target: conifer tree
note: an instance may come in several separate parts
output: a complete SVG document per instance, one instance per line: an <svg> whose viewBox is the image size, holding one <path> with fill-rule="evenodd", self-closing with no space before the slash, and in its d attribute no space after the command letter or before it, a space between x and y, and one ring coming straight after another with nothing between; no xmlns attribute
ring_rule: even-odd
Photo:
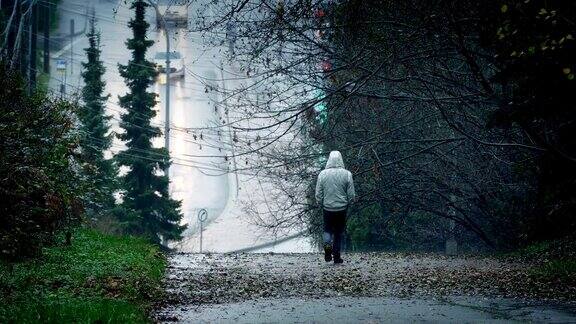
<svg viewBox="0 0 576 324"><path fill-rule="evenodd" d="M141 0L135 0L131 6L135 13L135 17L128 23L133 32L133 37L126 42L127 47L132 51L131 59L127 65L119 65L120 74L124 78L129 90L127 94L119 98L121 106L128 111L122 117L121 127L125 130L118 137L126 143L127 149L117 155L117 160L120 165L128 167L129 171L123 176L125 193L123 199L123 205L130 225L129 232L147 237L153 242L160 243L161 239L174 240L180 239L185 226L178 225L183 215L180 212L180 202L170 198L168 190L169 184L168 176L161 172L169 166L169 155L165 148L152 148L152 139L161 135L160 129L151 125L151 119L157 114L153 109L156 102L156 94L146 91L154 81L157 73L152 62L146 60L145 56L148 49L154 42L147 39L146 35L149 25L145 20L145 11L148 4Z"/></svg>
<svg viewBox="0 0 576 324"><path fill-rule="evenodd" d="M81 159L84 163L84 169L89 189L85 198L85 204L88 214L93 217L97 214L102 214L102 210L110 210L114 205L113 193L117 188L117 169L111 159L105 159L104 152L110 148L111 140L108 121L110 117L105 115L105 105L109 95L103 95L105 88L103 77L105 69L100 58L101 51L100 46L100 34L96 30L96 22L94 16L90 19L90 28L88 33L89 47L84 49L88 60L82 64L84 68L82 75L85 84L82 90L83 104L77 113L81 123L80 129L83 141Z"/></svg>

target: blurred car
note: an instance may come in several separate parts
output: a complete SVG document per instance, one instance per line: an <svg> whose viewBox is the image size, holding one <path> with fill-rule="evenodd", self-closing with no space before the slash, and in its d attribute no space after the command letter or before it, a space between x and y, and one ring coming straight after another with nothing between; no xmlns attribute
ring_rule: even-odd
<svg viewBox="0 0 576 324"><path fill-rule="evenodd" d="M188 24L188 8L190 4L189 1L181 0L161 0L163 1L158 1L158 5L156 13L156 23L158 28L165 27L167 26L162 26L164 22L169 25L178 27L187 28Z"/></svg>
<svg viewBox="0 0 576 324"><path fill-rule="evenodd" d="M174 51L169 53L170 57L170 78L178 77L183 78L185 75L185 68L184 59L182 55L178 51ZM154 57L154 62L156 66L157 71L161 74L166 74L166 68L167 52L157 52Z"/></svg>

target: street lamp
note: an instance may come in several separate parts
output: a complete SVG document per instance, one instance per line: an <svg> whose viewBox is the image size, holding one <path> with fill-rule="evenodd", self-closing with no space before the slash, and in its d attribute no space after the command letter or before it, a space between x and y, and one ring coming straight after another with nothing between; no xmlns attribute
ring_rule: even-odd
<svg viewBox="0 0 576 324"><path fill-rule="evenodd" d="M154 8L156 12L156 16L161 18L165 33L166 41L166 72L165 109L165 147L169 158L170 154L169 146L170 148L170 82L170 39L167 26L164 15L161 15L157 4L151 0L146 1ZM165 171L166 176L169 176L169 166L166 166Z"/></svg>

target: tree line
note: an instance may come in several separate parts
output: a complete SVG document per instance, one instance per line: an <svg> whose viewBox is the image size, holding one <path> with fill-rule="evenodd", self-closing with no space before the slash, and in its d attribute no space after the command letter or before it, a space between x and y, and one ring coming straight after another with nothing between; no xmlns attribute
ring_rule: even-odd
<svg viewBox="0 0 576 324"><path fill-rule="evenodd" d="M240 160L238 171L260 176L275 184L265 213L252 206L246 206L260 225L278 231L299 226L316 233L320 231L318 207L311 197L315 179L330 150L340 150L355 178L360 199L351 210L348 226L350 247L361 249L441 249L446 239L455 236L465 249L508 249L539 240L571 235L575 228L575 113L570 95L574 89L575 3L558 1L392 1L265 1L224 1L216 4L218 16L202 18L195 28L219 43L228 42L230 62L238 71L227 80L238 86L225 92L237 149L233 155Z"/></svg>

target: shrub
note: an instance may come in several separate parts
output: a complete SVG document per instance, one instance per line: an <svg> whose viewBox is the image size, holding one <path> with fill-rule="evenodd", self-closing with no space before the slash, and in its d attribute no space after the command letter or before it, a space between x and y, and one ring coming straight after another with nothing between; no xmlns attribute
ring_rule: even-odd
<svg viewBox="0 0 576 324"><path fill-rule="evenodd" d="M74 130L74 104L52 99L41 93L27 95L25 82L16 74L0 64L0 151L0 214L2 218L0 225L0 258L7 261L37 254L42 246L52 241L55 230L78 220L82 212L82 205L78 197L82 197L81 178L74 156L78 141L78 137Z"/></svg>

